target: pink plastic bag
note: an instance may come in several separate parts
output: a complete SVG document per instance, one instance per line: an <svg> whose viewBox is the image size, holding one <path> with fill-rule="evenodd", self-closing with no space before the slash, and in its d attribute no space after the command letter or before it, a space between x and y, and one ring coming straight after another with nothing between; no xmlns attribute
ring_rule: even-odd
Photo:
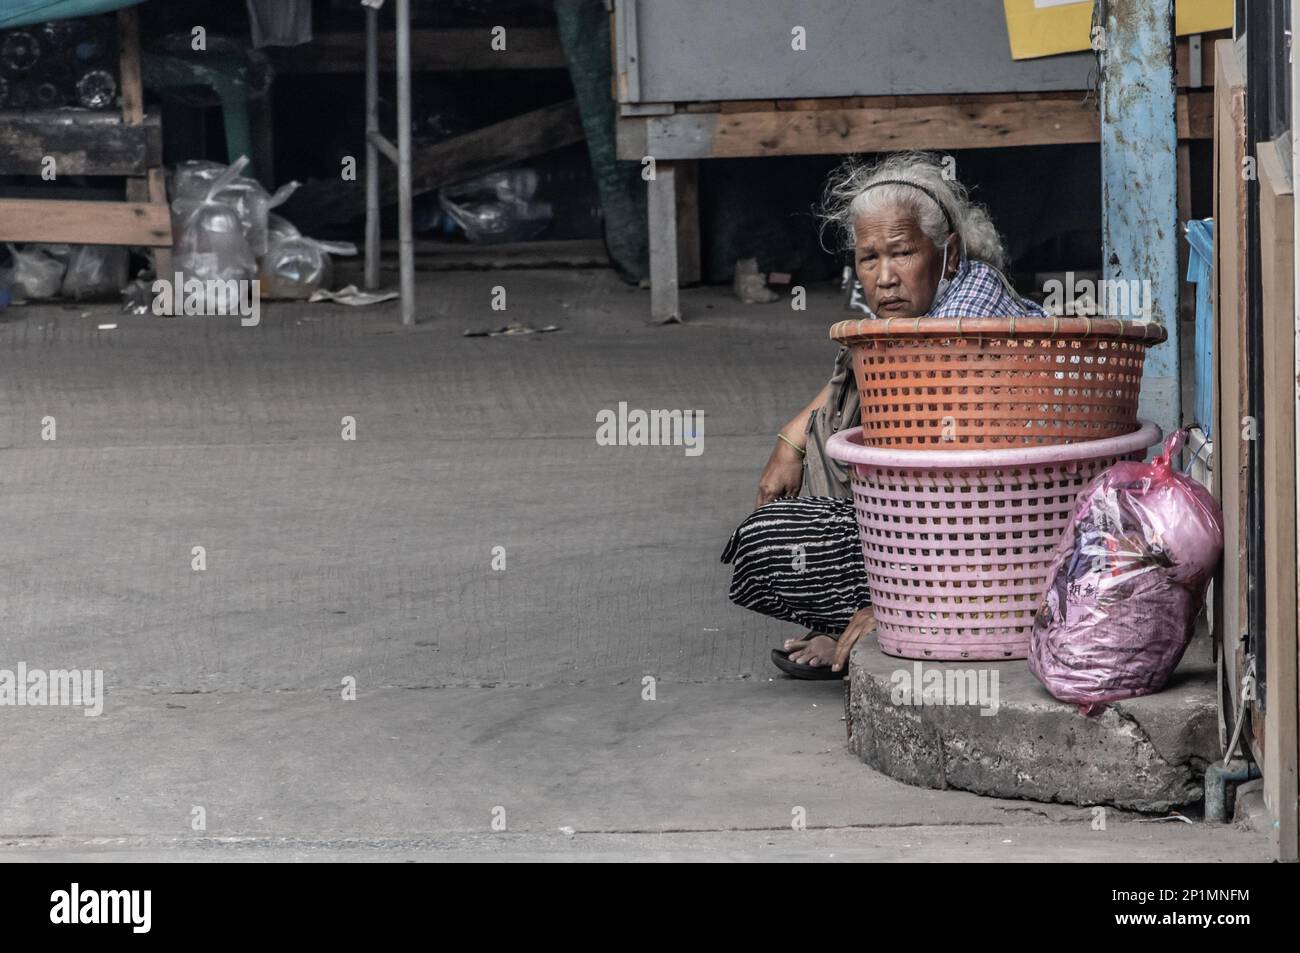
<svg viewBox="0 0 1300 953"><path fill-rule="evenodd" d="M1032 632L1028 666L1056 699L1079 705L1084 715L1107 703L1158 692L1175 669L1187 647L1211 577L1221 555L1223 543L1222 512L1211 494L1199 483L1174 471L1170 462L1180 449L1186 433L1178 430L1165 442L1163 454L1150 463L1120 461L1099 475L1083 490L1049 569L1048 582Z"/></svg>

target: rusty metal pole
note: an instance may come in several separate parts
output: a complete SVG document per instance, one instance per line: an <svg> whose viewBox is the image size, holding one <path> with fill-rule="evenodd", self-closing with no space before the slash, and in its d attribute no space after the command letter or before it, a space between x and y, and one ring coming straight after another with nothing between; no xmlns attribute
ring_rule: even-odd
<svg viewBox="0 0 1300 953"><path fill-rule="evenodd" d="M1178 310L1179 280L1178 257L1176 96L1174 70L1174 12L1172 0L1098 0L1093 40L1101 63L1101 161L1103 184L1103 277L1108 283L1096 298L1114 316L1163 322L1169 336L1166 342L1149 350L1145 368L1139 414L1157 423L1167 434L1181 425L1181 403Z"/></svg>

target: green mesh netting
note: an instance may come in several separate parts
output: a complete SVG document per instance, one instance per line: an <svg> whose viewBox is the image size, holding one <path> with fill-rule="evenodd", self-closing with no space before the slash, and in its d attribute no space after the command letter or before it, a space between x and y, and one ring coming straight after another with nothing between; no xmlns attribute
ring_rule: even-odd
<svg viewBox="0 0 1300 953"><path fill-rule="evenodd" d="M616 160L616 104L611 95L612 73L609 16L601 0L554 0L560 38L567 58L585 133L591 162L604 213L606 241L612 261L624 279L635 282L649 277L646 194L638 163Z"/></svg>

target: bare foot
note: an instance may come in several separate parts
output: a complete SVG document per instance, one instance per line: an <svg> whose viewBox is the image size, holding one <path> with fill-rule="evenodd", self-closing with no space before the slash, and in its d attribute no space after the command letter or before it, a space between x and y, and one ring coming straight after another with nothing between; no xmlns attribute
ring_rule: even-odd
<svg viewBox="0 0 1300 953"><path fill-rule="evenodd" d="M806 664L812 667L830 666L834 658L837 646L837 640L825 634L816 632L809 632L803 639L787 639L782 648L789 653L789 659L794 662Z"/></svg>

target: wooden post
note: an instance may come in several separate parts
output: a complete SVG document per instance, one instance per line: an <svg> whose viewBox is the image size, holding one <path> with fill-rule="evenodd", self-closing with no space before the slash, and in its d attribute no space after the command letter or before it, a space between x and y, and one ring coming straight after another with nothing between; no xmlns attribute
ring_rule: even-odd
<svg viewBox="0 0 1300 953"><path fill-rule="evenodd" d="M680 285L687 286L698 284L702 279L698 183L699 169L699 160L689 160L676 163L677 219L677 251Z"/></svg>
<svg viewBox="0 0 1300 953"><path fill-rule="evenodd" d="M1297 860L1297 749L1296 508L1294 301L1293 272L1295 210L1292 186L1271 143L1259 143L1259 235L1261 254L1262 321L1265 342L1263 374L1264 422L1262 463L1265 485L1271 488L1264 530L1265 655L1266 659L1264 747L1263 773L1265 802L1275 821L1272 829L1277 861L1288 862Z"/></svg>
<svg viewBox="0 0 1300 953"><path fill-rule="evenodd" d="M142 125L144 120L144 100L141 74L138 7L128 7L118 11L120 69L123 122L129 125ZM126 197L128 201L167 204L165 179L161 166L148 169L145 178L133 177L126 180ZM155 277L171 280L173 271L172 248L168 245L152 247Z"/></svg>
<svg viewBox="0 0 1300 953"><path fill-rule="evenodd" d="M1191 323L1195 318L1195 291L1193 285L1186 279L1190 257L1190 248L1182 229L1191 218L1190 141L1180 140L1177 146L1177 206L1178 222L1179 320Z"/></svg>

